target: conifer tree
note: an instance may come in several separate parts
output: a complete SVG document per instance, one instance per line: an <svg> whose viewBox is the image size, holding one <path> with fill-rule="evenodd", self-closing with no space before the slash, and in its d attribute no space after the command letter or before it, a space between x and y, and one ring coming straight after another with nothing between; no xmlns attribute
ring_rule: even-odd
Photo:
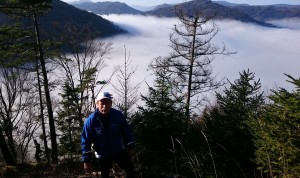
<svg viewBox="0 0 300 178"><path fill-rule="evenodd" d="M124 62L122 66L120 67L119 74L117 74L117 78L116 82L112 84L113 87L116 94L115 97L117 104L116 104L119 109L123 112L125 119L129 119L130 117L131 111L135 103L136 104L138 100L138 91L140 87L141 83L142 82L136 83L136 84L132 82L138 66L132 66L132 60L130 60L130 52L127 57L127 52L125 47L125 53Z"/></svg>
<svg viewBox="0 0 300 178"><path fill-rule="evenodd" d="M20 126L27 121L25 118L20 118L21 115L25 115L26 102L29 91L26 87L29 82L28 72L24 69L26 65L30 66L28 59L34 56L33 48L31 39L29 37L31 33L23 27L22 28L21 23L17 23L13 24L4 24L0 26L0 74L1 78L0 93L0 103L1 107L0 112L0 124L4 134L2 139L7 139L0 145L10 148L6 149L3 147L2 151L10 151L2 154L5 155L7 164L16 163L18 158L17 155L17 149L22 150L22 161L27 148L20 148L20 146L27 146L24 144L25 139L30 138L29 130L21 130L26 128ZM24 134L28 134L28 138L22 138ZM17 132L22 133L17 136L15 136ZM29 119L27 123L30 123Z"/></svg>
<svg viewBox="0 0 300 178"><path fill-rule="evenodd" d="M156 78L153 87L149 86L148 88L149 92L147 96L142 96L141 100L145 102L145 106L139 107L137 112L132 117L132 125L134 129L137 140L141 147L142 152L139 158L144 166L148 168L148 174L151 172L155 174L164 171L175 172L174 162L172 150L173 150L172 139L184 140L183 139L186 132L187 124L184 119L184 114L182 111L183 106L177 103L182 103L178 98L174 98L170 92L172 85L168 81L169 76L165 68L159 68L154 71ZM157 58L156 62L161 61L161 58Z"/></svg>
<svg viewBox="0 0 300 178"><path fill-rule="evenodd" d="M80 137L82 128L77 115L75 111L77 106L76 101L78 101L79 96L78 92L73 90L71 86L67 83L66 82L63 86L63 92L61 93L62 99L61 106L59 109L58 114L58 118L57 123L60 134L58 134L58 137L61 143L59 149L60 147L59 155L62 156L67 156L66 159L71 159L69 160L74 161L74 155L77 155L80 151L81 147L80 146Z"/></svg>
<svg viewBox="0 0 300 178"><path fill-rule="evenodd" d="M300 177L300 162L299 164L300 156L300 125L299 127L300 119L300 79L296 79L289 75L285 75L289 78L288 82L293 84L296 90L290 91L284 88L280 88L277 90L273 90L273 93L268 97L271 99L271 103L267 105L263 108L263 111L256 121L251 123L251 127L256 139L255 140L256 151L255 152L255 161L258 165L259 169L270 177Z"/></svg>
<svg viewBox="0 0 300 178"><path fill-rule="evenodd" d="M49 125L51 143L52 157L52 163L58 163L57 152L57 144L55 126L52 104L50 93L50 90L48 78L48 72L46 66L46 61L47 57L46 52L47 51L46 46L46 41L42 40L42 36L38 19L38 16L43 14L44 15L51 6L51 0L9 0L7 1L1 1L0 8L1 11L13 17L13 18L22 19L22 20L27 19L30 27L32 27L32 39L34 42L33 51L38 62L38 66L40 66L41 72L43 79L43 86L46 102ZM45 135L43 139L46 139Z"/></svg>
<svg viewBox="0 0 300 178"><path fill-rule="evenodd" d="M203 116L206 126L205 134L206 133L209 141L213 146L212 148L216 162L218 163L216 167L220 175L225 175L225 177L251 177L255 172L256 166L253 162L255 149L253 141L254 137L250 131L248 123L255 119L264 103L264 99L263 94L260 90L261 85L259 80L255 81L254 73L249 71L249 69L245 71L240 72L240 78L234 81L234 83L229 82L229 87L224 89L223 93L216 93L216 105L206 110Z"/></svg>

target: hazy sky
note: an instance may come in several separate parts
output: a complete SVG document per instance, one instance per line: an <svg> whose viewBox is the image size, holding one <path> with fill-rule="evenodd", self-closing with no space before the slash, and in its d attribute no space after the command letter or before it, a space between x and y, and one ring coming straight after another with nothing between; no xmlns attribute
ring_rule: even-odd
<svg viewBox="0 0 300 178"><path fill-rule="evenodd" d="M170 4L175 3L179 3L186 2L186 0L91 0L94 2L101 1L99 2L108 1L114 1L123 2L129 5L139 5L152 6L159 5L164 3L168 3ZM245 3L252 5L258 5L277 4L293 4L300 5L300 0L226 0L224 1L235 3L240 3L238 4ZM77 1L78 0L61 0L67 2Z"/></svg>
<svg viewBox="0 0 300 178"><path fill-rule="evenodd" d="M260 79L262 84L262 89L268 93L272 89L279 87L283 87L287 89L293 89L294 86L286 82L287 78L284 73L289 74L296 78L300 78L300 69L299 71L300 62L299 58L300 54L299 45L300 47L300 19L292 19L288 20L273 22L279 25L292 27L290 28L271 28L265 27L233 21L222 21L217 23L221 30L212 42L217 45L225 44L230 51L237 51L237 54L229 56L216 56L212 64L214 74L220 79L227 78L232 82L239 77L239 72L249 69L250 71L255 73L256 79ZM120 15L110 15L108 16L103 16L132 33L129 35L122 35L107 39L113 43L113 50L111 54L111 58L107 62L107 67L101 72L103 78L112 71L113 66L123 64L125 53L124 45L127 50L127 58L130 52L130 59L133 60L132 67L139 66L133 81L137 83L144 80L151 84L154 79L147 67L155 57L166 56L170 52L169 41L169 35L174 24L177 24L177 19L173 18L159 18L147 16ZM143 82L141 93L145 94L148 90L146 83Z"/></svg>

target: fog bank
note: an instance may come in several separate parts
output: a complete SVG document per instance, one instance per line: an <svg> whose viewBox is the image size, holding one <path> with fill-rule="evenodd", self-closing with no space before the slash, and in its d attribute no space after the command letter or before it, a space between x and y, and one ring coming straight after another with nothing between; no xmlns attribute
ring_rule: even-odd
<svg viewBox="0 0 300 178"><path fill-rule="evenodd" d="M255 73L256 79L260 79L262 84L262 89L266 90L273 89L277 87L282 87L291 89L293 85L286 83L287 78L284 73L289 74L296 78L300 78L300 72L299 68L300 64L300 52L299 48L300 38L300 26L291 26L291 20L279 21L276 25L284 26L290 28L271 28L253 25L235 21L220 21L216 22L220 29L220 31L213 41L214 44L221 46L225 44L229 51L237 51L237 54L226 56L216 56L212 64L214 73L219 79L226 78L231 81L236 80L239 76L239 72L249 69ZM155 57L168 55L171 50L169 46L169 35L173 26L179 22L174 18L159 18L147 16L121 15L109 15L107 16L101 16L129 31L131 34L117 36L106 40L113 42L113 50L111 54L111 59L106 62L108 66L102 73L108 73L114 65L120 65L124 63L125 53L124 45L127 50L127 56L130 51L130 58L133 62L133 66L138 64L138 69L133 81L138 82L145 80L150 84L153 80L151 73L148 69L148 66ZM144 94L148 91L144 81L140 92ZM300 24L300 19L293 19L293 22Z"/></svg>

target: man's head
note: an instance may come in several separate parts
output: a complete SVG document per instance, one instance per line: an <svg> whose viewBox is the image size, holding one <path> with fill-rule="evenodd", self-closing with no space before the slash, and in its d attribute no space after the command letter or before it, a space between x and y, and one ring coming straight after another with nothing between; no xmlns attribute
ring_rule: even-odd
<svg viewBox="0 0 300 178"><path fill-rule="evenodd" d="M113 98L111 94L108 92L100 92L97 96L95 101L96 105L100 112L100 113L104 114L108 114L111 108L112 104L112 98Z"/></svg>

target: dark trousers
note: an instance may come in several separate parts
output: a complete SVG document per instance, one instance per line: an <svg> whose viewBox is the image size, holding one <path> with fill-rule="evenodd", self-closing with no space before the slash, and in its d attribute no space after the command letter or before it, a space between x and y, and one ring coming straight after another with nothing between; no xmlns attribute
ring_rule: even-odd
<svg viewBox="0 0 300 178"><path fill-rule="evenodd" d="M125 151L120 154L112 158L106 159L100 159L100 168L101 174L103 178L109 178L110 169L112 168L112 162L114 161L123 169L125 169L126 173L126 178L134 178L135 176L134 166L133 165L131 159L126 151Z"/></svg>

